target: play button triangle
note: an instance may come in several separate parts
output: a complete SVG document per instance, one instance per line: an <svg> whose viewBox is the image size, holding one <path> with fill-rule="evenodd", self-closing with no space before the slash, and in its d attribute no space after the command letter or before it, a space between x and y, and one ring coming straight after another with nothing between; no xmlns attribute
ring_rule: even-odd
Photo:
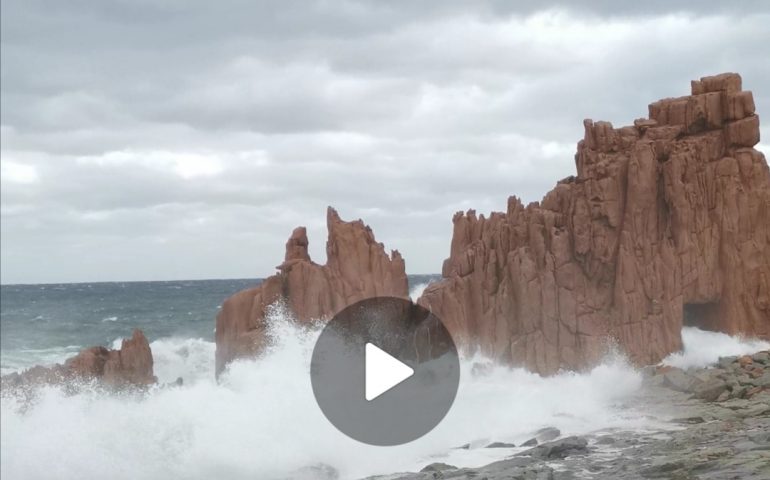
<svg viewBox="0 0 770 480"><path fill-rule="evenodd" d="M366 343L365 348L365 397L367 401L373 400L410 377L414 374L414 370L410 367L371 343Z"/></svg>

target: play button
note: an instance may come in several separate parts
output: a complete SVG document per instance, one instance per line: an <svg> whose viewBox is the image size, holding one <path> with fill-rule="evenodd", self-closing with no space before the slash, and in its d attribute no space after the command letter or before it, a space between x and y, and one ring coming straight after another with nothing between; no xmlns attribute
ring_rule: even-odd
<svg viewBox="0 0 770 480"><path fill-rule="evenodd" d="M413 375L414 371L412 368L388 354L381 349L370 343L365 344L365 381L366 385L365 394L365 400L371 401Z"/></svg>
<svg viewBox="0 0 770 480"><path fill-rule="evenodd" d="M311 379L314 395L321 410L330 422L343 433L359 441L374 445L398 445L414 440L429 432L443 419L453 403L459 381L459 361L453 340L439 319L424 308L404 299L389 297L377 297L358 302L342 310L325 326L315 345L311 362Z"/></svg>

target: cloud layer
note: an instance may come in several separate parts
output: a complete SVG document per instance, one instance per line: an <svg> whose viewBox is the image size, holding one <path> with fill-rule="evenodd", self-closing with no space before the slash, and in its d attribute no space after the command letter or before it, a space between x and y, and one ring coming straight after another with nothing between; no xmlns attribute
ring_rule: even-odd
<svg viewBox="0 0 770 480"><path fill-rule="evenodd" d="M746 3L742 12L723 2L646 2L643 9L632 2L596 1L573 7L574 2L359 2L234 1L226 7L216 2L170 0L166 2L82 0L72 2L9 0L2 2L2 283L267 276L282 259L284 242L294 225L308 225L313 258L324 262L325 206L334 205L345 219L363 217L386 247L400 249L411 273L437 272L449 248L452 214L460 209L501 210L509 194L536 201L559 179L574 173L574 145L582 135L582 119L588 117L625 125L646 113L646 105L657 98L687 94L690 79L724 71L740 71L746 88L753 90L759 113L770 111L770 70L763 45L770 44L770 10L765 2Z"/></svg>

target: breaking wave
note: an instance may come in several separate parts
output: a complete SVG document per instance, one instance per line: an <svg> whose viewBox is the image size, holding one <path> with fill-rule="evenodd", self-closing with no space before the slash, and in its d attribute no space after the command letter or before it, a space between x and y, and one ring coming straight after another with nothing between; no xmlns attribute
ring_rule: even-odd
<svg viewBox="0 0 770 480"><path fill-rule="evenodd" d="M565 436L610 428L643 429L651 420L627 405L641 384L641 374L616 355L586 374L564 373L546 379L519 369L495 366L482 357L463 359L460 388L455 403L444 421L426 436L402 446L384 448L361 444L340 433L327 421L313 399L309 375L310 355L319 330L297 328L279 316L271 318L271 332L276 340L260 359L234 362L218 384L213 378L214 343L199 339L167 338L152 342L156 372L162 384L183 376L183 387L156 387L145 395L106 395L92 391L69 396L57 388L44 388L32 402L5 395L2 400L2 452L1 475L3 479L77 479L93 477L116 479L218 478L245 479L293 478L299 472L337 472L342 480L398 471L413 471L437 460L464 466L479 466L511 454L511 450L480 448L495 440L520 444L542 426L558 427ZM683 363L705 358L704 350L734 352L734 344L748 351L764 345L686 330ZM454 448L469 443L470 449Z"/></svg>
<svg viewBox="0 0 770 480"><path fill-rule="evenodd" d="M662 363L684 369L694 367L704 367L714 363L722 356L734 356L757 353L757 351L770 349L770 342L749 338L733 337L723 333L702 330L695 327L684 327L682 331L683 351L672 354L665 358Z"/></svg>

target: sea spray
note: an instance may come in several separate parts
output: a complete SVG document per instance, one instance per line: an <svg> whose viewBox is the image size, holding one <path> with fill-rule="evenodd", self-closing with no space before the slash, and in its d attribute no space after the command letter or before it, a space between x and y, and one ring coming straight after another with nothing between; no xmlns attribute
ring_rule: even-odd
<svg viewBox="0 0 770 480"><path fill-rule="evenodd" d="M641 375L616 354L588 373L563 373L546 378L521 370L492 365L486 358L478 357L463 359L461 383L455 404L443 422L427 435L406 445L384 448L361 444L340 433L323 417L313 397L307 369L319 327L300 328L274 314L270 319L271 346L259 359L234 362L218 383L213 379L213 343L195 339L166 338L152 342L160 382L170 382L180 375L186 379L182 387L156 387L142 397L107 395L89 391L67 397L59 388L44 388L31 405L24 406L21 400L5 395L2 400L2 479L108 477L112 479L223 478L284 478L307 466L327 465L337 470L343 479L399 471L415 470L438 460L465 466L480 465L512 453L508 450L478 448L494 441L521 443L540 427L554 426L567 435L611 428L644 429L648 420L643 413L630 410L627 403L641 385ZM707 341L726 342L724 334ZM686 353L693 336L686 334ZM469 443L470 450L454 448Z"/></svg>
<svg viewBox="0 0 770 480"><path fill-rule="evenodd" d="M665 358L662 363L681 368L704 367L714 363L722 356L732 356L752 354L758 351L770 349L770 342L751 338L733 337L722 333L702 330L695 327L684 327L682 331L682 338L684 347L682 351L674 353Z"/></svg>
<svg viewBox="0 0 770 480"><path fill-rule="evenodd" d="M423 293L430 283L431 282L425 282L423 283L419 283L410 288L409 295L412 301L416 302Z"/></svg>

